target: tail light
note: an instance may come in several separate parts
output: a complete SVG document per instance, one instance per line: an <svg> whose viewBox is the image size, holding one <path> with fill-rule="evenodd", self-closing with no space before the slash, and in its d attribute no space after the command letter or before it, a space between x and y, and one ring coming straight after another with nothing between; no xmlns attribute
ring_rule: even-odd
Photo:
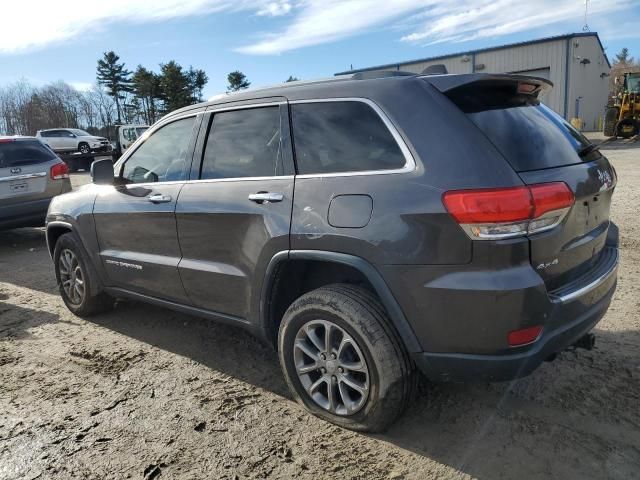
<svg viewBox="0 0 640 480"><path fill-rule="evenodd" d="M476 240L493 240L509 238L537 233L553 228L561 222L575 201L573 193L563 181L525 186L491 189L463 190L444 192L443 202L447 210L460 225L470 238Z"/></svg>
<svg viewBox="0 0 640 480"><path fill-rule="evenodd" d="M50 178L53 180L57 180L62 179L69 178L69 170L67 165L63 162L57 163L52 166L50 170Z"/></svg>

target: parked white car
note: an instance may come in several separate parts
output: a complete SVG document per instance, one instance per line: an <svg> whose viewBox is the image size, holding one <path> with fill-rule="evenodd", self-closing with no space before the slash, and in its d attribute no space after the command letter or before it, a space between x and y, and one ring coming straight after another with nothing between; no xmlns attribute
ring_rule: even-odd
<svg viewBox="0 0 640 480"><path fill-rule="evenodd" d="M107 138L94 136L83 130L72 128L65 129L55 129L39 130L36 134L37 137L49 145L55 152L80 152L83 154L88 154L93 151L98 152L107 152L111 151L111 145Z"/></svg>

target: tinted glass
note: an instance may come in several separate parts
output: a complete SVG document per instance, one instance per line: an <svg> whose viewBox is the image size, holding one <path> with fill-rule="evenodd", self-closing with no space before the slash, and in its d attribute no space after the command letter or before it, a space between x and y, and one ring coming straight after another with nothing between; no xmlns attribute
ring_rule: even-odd
<svg viewBox="0 0 640 480"><path fill-rule="evenodd" d="M576 153L591 143L578 131L561 117L544 105L540 104L536 106L525 106L502 109L495 109L468 114L470 118L485 134L505 157L516 171L525 171L556 167L594 160L590 155L582 158Z"/></svg>
<svg viewBox="0 0 640 480"><path fill-rule="evenodd" d="M536 97L518 92L518 83L513 81L494 81L462 86L446 94L491 141L509 162L516 171L526 171L563 166L593 160L598 154L579 156L578 152L590 144L589 140L570 124L546 106L542 105Z"/></svg>
<svg viewBox="0 0 640 480"><path fill-rule="evenodd" d="M22 141L0 142L0 168L11 167L34 164L45 162L55 159L56 155L39 141L34 140L32 141Z"/></svg>
<svg viewBox="0 0 640 480"><path fill-rule="evenodd" d="M215 113L205 149L201 172L201 179L273 176L283 174L280 128L280 115L278 106Z"/></svg>
<svg viewBox="0 0 640 480"><path fill-rule="evenodd" d="M405 164L405 158L397 143L377 113L369 106L362 102L333 102L298 104L292 105L292 120L298 173L303 174L347 172L395 169L402 168Z"/></svg>
<svg viewBox="0 0 640 480"><path fill-rule="evenodd" d="M170 123L153 133L129 158L124 165L121 177L131 183L142 183L186 180L186 156L193 128L195 117L190 117Z"/></svg>

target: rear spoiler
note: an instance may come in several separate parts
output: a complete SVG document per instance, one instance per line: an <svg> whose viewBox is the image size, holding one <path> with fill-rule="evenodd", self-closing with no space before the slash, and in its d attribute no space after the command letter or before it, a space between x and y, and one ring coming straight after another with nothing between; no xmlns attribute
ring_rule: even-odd
<svg viewBox="0 0 640 480"><path fill-rule="evenodd" d="M543 78L523 75L511 74L493 74L477 73L475 74L439 75L433 76L429 75L420 77L431 84L442 93L449 93L457 89L479 87L489 87L493 84L497 86L501 86L512 84L517 88L518 93L532 95L538 97L547 93L553 88L553 82Z"/></svg>

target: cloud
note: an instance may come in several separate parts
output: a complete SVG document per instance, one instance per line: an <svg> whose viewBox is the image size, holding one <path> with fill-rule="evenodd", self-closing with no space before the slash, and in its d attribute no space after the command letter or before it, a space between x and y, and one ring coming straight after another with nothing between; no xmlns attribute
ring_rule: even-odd
<svg viewBox="0 0 640 480"><path fill-rule="evenodd" d="M342 39L368 31L374 28L389 27L406 32L399 38L404 42L420 45L448 42L460 42L482 38L497 37L553 26L557 29L560 24L567 29L562 32L580 31L583 23L584 3L576 0L539 0L533 1L511 0L469 0L465 1L437 0L355 0L351 1L325 0L321 1L309 1L302 5L290 23L282 31L265 33L253 43L237 48L239 52L253 54L277 54L292 50ZM628 20L629 13L640 20L637 0L590 0L588 21L597 25L598 21L617 16ZM633 28L633 37L640 38L639 29Z"/></svg>
<svg viewBox="0 0 640 480"><path fill-rule="evenodd" d="M271 2L264 6L262 9L258 10L257 15L262 16L280 16L285 15L291 11L292 7L291 3L287 1L281 1L279 2Z"/></svg>
<svg viewBox="0 0 640 480"><path fill-rule="evenodd" d="M42 0L20 0L7 2L2 8L2 26L0 30L0 54L20 53L67 41L93 31L106 31L110 25L118 23L131 24L163 21L175 18L206 15L216 13L245 11L250 12L264 12L263 15L281 15L292 9L289 2L261 0L66 0L62 1Z"/></svg>
<svg viewBox="0 0 640 480"><path fill-rule="evenodd" d="M236 50L246 54L270 55L340 40L381 28L394 32L400 41L414 45L426 45L445 42L459 42L485 38L496 38L511 34L544 29L551 26L555 32L581 31L584 2L580 0L274 0L66 0L62 2L47 0L9 1L3 8L3 19L28 19L27 25L21 21L5 21L0 29L0 54L15 54L71 40L89 32L108 31L109 25L159 22L174 18L244 12L257 18L258 32L244 44L239 45ZM637 0L589 0L589 22L593 27L614 25L625 22L635 26L640 20L640 11ZM639 29L635 28L625 30L624 38L640 38Z"/></svg>
<svg viewBox="0 0 640 480"><path fill-rule="evenodd" d="M94 84L89 82L70 82L70 85L74 88L79 91L83 91L84 92L92 90Z"/></svg>

